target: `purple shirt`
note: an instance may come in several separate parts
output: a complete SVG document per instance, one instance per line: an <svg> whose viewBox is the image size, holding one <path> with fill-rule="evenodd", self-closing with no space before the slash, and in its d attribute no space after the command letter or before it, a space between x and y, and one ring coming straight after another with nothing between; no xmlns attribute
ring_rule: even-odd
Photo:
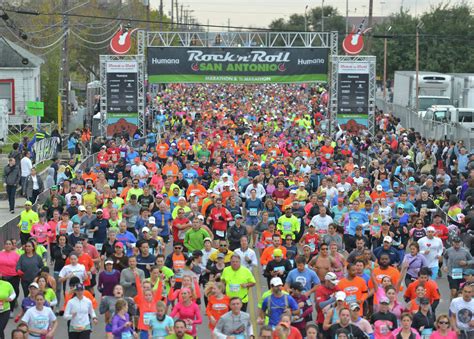
<svg viewBox="0 0 474 339"><path fill-rule="evenodd" d="M112 272L104 271L103 271L99 274L98 283L98 288L100 292L101 290L102 296L113 296L113 290L115 286L116 285L120 283L120 271L113 269Z"/></svg>
<svg viewBox="0 0 474 339"><path fill-rule="evenodd" d="M130 321L129 314L125 312L124 318L123 318L117 314L114 315L112 321L112 334L114 335L114 339L121 339L123 334L128 332L128 333L132 334L133 332L132 328L130 327L125 327L125 324Z"/></svg>

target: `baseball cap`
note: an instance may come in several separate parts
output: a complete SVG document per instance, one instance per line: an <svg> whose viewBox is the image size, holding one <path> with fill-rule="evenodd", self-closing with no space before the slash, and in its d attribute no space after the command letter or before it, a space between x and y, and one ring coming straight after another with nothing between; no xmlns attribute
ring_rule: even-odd
<svg viewBox="0 0 474 339"><path fill-rule="evenodd" d="M419 299L419 304L422 305L430 304L430 302L428 298L423 297Z"/></svg>
<svg viewBox="0 0 474 339"><path fill-rule="evenodd" d="M116 242L114 246L116 247L120 247L123 248L124 247L122 242Z"/></svg>
<svg viewBox="0 0 474 339"><path fill-rule="evenodd" d="M275 277L271 279L270 284L272 286L283 286L283 282L282 282L281 278L277 277Z"/></svg>
<svg viewBox="0 0 474 339"><path fill-rule="evenodd" d="M163 196L162 194L156 194L156 196L155 197L159 199L160 197L162 200Z"/></svg>
<svg viewBox="0 0 474 339"><path fill-rule="evenodd" d="M330 281L332 284L337 285L339 283L339 279L338 281L336 274L332 272L328 272L325 276L325 280L328 281Z"/></svg>
<svg viewBox="0 0 474 339"><path fill-rule="evenodd" d="M432 231L430 232L436 232L436 229L434 227L430 226L426 228L426 231L428 232Z"/></svg>
<svg viewBox="0 0 474 339"><path fill-rule="evenodd" d="M113 264L113 260L109 259L108 258L105 262L105 264Z"/></svg>
<svg viewBox="0 0 474 339"><path fill-rule="evenodd" d="M196 217L200 220L204 220L204 216L203 215L199 215Z"/></svg>
<svg viewBox="0 0 474 339"><path fill-rule="evenodd" d="M153 224L157 223L156 222L156 221L155 217L151 216L150 216L148 220L148 223Z"/></svg>
<svg viewBox="0 0 474 339"><path fill-rule="evenodd" d="M351 303L350 306L350 310L352 310L352 311L360 309L360 305L356 303Z"/></svg>
<svg viewBox="0 0 474 339"><path fill-rule="evenodd" d="M305 183L304 182L300 182L299 185L301 187L305 187Z"/></svg>
<svg viewBox="0 0 474 339"><path fill-rule="evenodd" d="M80 283L76 285L75 288L76 291L80 291L84 290L84 285Z"/></svg>
<svg viewBox="0 0 474 339"><path fill-rule="evenodd" d="M339 192L345 192L345 191L344 187L340 186L338 189Z"/></svg>
<svg viewBox="0 0 474 339"><path fill-rule="evenodd" d="M210 241L208 242L212 242L212 239L208 237L204 238L203 242Z"/></svg>
<svg viewBox="0 0 474 339"><path fill-rule="evenodd" d="M98 209L97 208L96 213L103 213L103 210L102 209Z"/></svg>
<svg viewBox="0 0 474 339"><path fill-rule="evenodd" d="M382 304L389 304L390 302L388 298L386 297L382 297L381 299L380 297L379 303Z"/></svg>
<svg viewBox="0 0 474 339"><path fill-rule="evenodd" d="M236 214L235 217L235 219L240 219L244 217L240 214Z"/></svg>
<svg viewBox="0 0 474 339"><path fill-rule="evenodd" d="M295 290L302 291L304 290L304 287L302 283L300 282L295 282L291 284L290 288Z"/></svg>
<svg viewBox="0 0 474 339"><path fill-rule="evenodd" d="M392 237L388 236L385 236L383 240L383 242L387 242L392 243L393 240Z"/></svg>
<svg viewBox="0 0 474 339"><path fill-rule="evenodd" d="M296 190L292 190L291 189L290 194L295 194L298 192Z"/></svg>
<svg viewBox="0 0 474 339"><path fill-rule="evenodd" d="M460 237L456 236L454 237L453 237L452 241L455 242L461 242L462 241Z"/></svg>
<svg viewBox="0 0 474 339"><path fill-rule="evenodd" d="M382 191L383 189L381 185L377 185L376 188L377 191Z"/></svg>
<svg viewBox="0 0 474 339"><path fill-rule="evenodd" d="M398 182L394 182L393 185L393 187L399 187L399 183Z"/></svg>
<svg viewBox="0 0 474 339"><path fill-rule="evenodd" d="M32 202L30 201L26 201L25 203L25 207L26 205L31 206L32 206Z"/></svg>
<svg viewBox="0 0 474 339"><path fill-rule="evenodd" d="M217 256L218 259L223 258L221 259L225 258L225 254L223 253L219 253Z"/></svg>
<svg viewBox="0 0 474 339"><path fill-rule="evenodd" d="M335 293L336 302L337 301L345 301L346 297L346 296L345 292L339 291Z"/></svg>
<svg viewBox="0 0 474 339"><path fill-rule="evenodd" d="M85 206L81 205L78 207L79 212L80 211L86 211L86 210Z"/></svg>
<svg viewBox="0 0 474 339"><path fill-rule="evenodd" d="M282 257L283 255L282 250L280 249L274 249L273 254L274 257Z"/></svg>
<svg viewBox="0 0 474 339"><path fill-rule="evenodd" d="M52 190L58 190L58 186L56 185L54 185L49 188Z"/></svg>
<svg viewBox="0 0 474 339"><path fill-rule="evenodd" d="M34 282L32 282L29 286L29 287L33 287L39 289L39 287L38 283Z"/></svg>
<svg viewBox="0 0 474 339"><path fill-rule="evenodd" d="M147 232L149 233L150 231L151 230L147 227L143 227L141 231L142 233Z"/></svg>
<svg viewBox="0 0 474 339"><path fill-rule="evenodd" d="M415 180L415 178L413 177L409 177L409 182L414 182Z"/></svg>

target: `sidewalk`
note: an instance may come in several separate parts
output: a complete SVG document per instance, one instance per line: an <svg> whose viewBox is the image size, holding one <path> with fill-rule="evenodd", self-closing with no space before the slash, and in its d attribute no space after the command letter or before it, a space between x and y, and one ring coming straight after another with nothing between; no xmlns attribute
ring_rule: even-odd
<svg viewBox="0 0 474 339"><path fill-rule="evenodd" d="M8 221L9 221L15 217L20 214L24 207L24 202L25 204L26 199L22 197L17 197L15 201L15 213L13 214L10 213L9 208L8 200L0 200L0 225L2 225Z"/></svg>

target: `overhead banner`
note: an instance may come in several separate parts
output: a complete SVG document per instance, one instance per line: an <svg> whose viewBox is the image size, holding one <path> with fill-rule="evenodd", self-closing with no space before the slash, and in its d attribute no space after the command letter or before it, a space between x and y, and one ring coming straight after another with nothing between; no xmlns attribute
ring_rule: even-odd
<svg viewBox="0 0 474 339"><path fill-rule="evenodd" d="M57 156L59 140L59 138L55 137L49 137L36 142L33 145L33 150L35 158L35 164L41 163L41 162L52 159Z"/></svg>
<svg viewBox="0 0 474 339"><path fill-rule="evenodd" d="M370 62L340 62L338 65L338 101L337 120L344 130L346 125L348 130L352 130L358 127L355 125L363 125L366 129L368 125L369 103L369 84Z"/></svg>
<svg viewBox="0 0 474 339"><path fill-rule="evenodd" d="M132 137L138 127L138 63L135 61L109 61L106 65L106 73L107 79L106 83L107 99L107 135L112 136L115 134L119 134L125 129Z"/></svg>
<svg viewBox="0 0 474 339"><path fill-rule="evenodd" d="M200 48L189 48L149 47L147 51L148 79L150 83L288 83L311 82L327 82L329 48L323 48Z"/></svg>

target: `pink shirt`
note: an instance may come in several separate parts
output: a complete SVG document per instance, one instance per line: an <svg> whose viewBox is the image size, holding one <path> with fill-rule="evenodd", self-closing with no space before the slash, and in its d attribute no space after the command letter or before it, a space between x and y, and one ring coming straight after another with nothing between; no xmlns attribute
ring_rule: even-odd
<svg viewBox="0 0 474 339"><path fill-rule="evenodd" d="M51 236L51 228L49 224L50 223L38 223L33 225L31 231L30 230L30 235L36 237L39 243L42 244L46 244L49 236Z"/></svg>
<svg viewBox="0 0 474 339"><path fill-rule="evenodd" d="M193 336L197 336L196 324L202 324L202 318L200 312L199 306L194 302L189 306L184 306L182 302L178 302L173 308L171 313L171 317L183 320L190 319L192 320L192 326L191 328L187 326L187 333Z"/></svg>
<svg viewBox="0 0 474 339"><path fill-rule="evenodd" d="M448 331L447 335L446 336L442 336L438 331L435 331L431 334L430 339L457 339L457 335L455 331Z"/></svg>
<svg viewBox="0 0 474 339"><path fill-rule="evenodd" d="M18 253L15 251L8 252L4 251L0 251L0 274L3 276L11 277L13 276L17 276L16 266L18 261L20 257Z"/></svg>

